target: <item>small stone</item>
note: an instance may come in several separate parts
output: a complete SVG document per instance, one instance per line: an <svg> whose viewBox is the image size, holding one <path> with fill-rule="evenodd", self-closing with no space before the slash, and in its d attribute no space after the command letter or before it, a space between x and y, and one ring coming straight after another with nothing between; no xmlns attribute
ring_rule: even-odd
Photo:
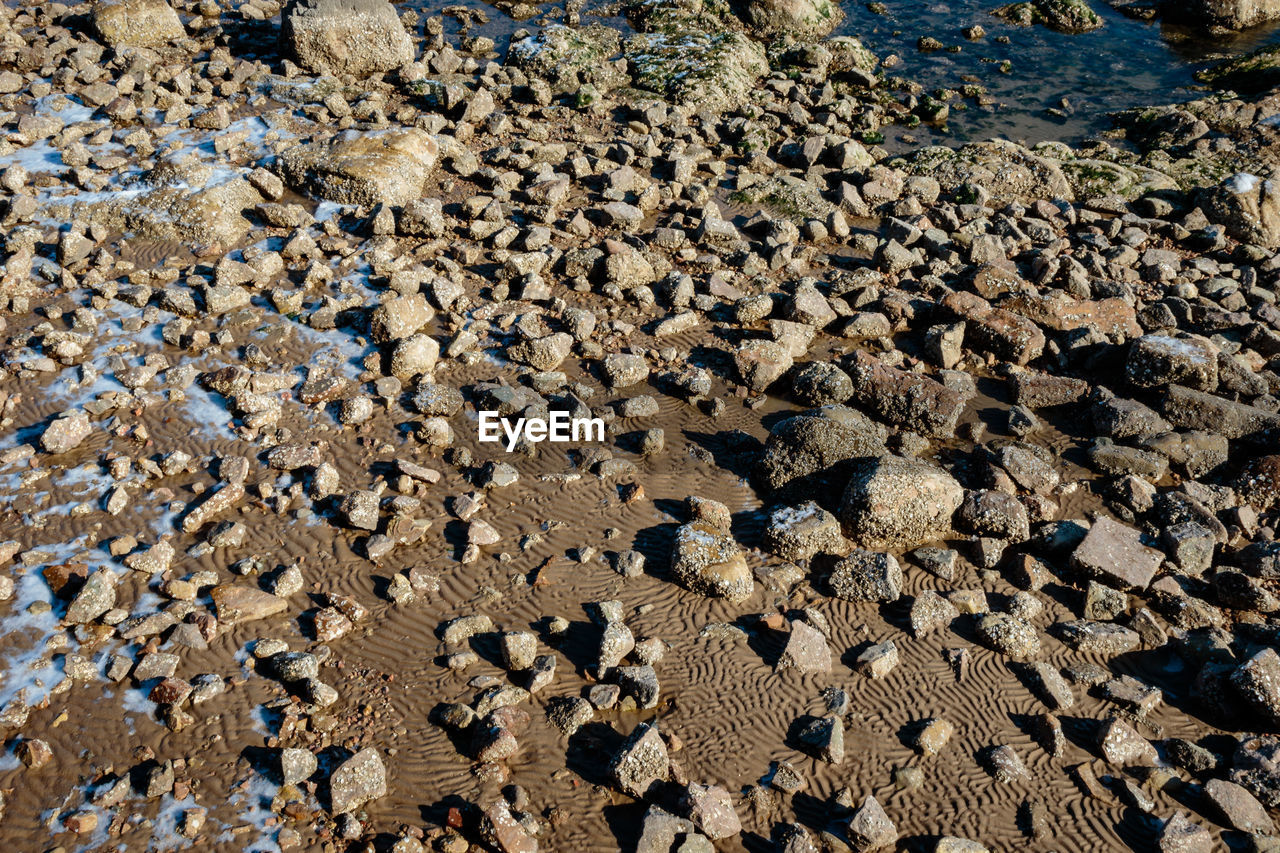
<svg viewBox="0 0 1280 853"><path fill-rule="evenodd" d="M651 786L669 777L667 748L654 724L641 724L634 730L612 761L609 767L610 775L622 791L636 798L643 798Z"/></svg>
<svg viewBox="0 0 1280 853"><path fill-rule="evenodd" d="M386 771L380 753L373 746L361 750L338 766L332 773L329 781L331 805L331 812L336 815L351 812L371 801L384 796L387 791Z"/></svg>
<svg viewBox="0 0 1280 853"><path fill-rule="evenodd" d="M830 672L832 667L832 653L823 634L803 621L795 620L791 622L791 629L787 643L775 667L777 671L790 668L795 669L802 673L815 673Z"/></svg>
<svg viewBox="0 0 1280 853"><path fill-rule="evenodd" d="M937 755L948 743L955 731L955 726L947 720L940 718L935 718L927 721L921 726L914 739L914 747L924 755Z"/></svg>

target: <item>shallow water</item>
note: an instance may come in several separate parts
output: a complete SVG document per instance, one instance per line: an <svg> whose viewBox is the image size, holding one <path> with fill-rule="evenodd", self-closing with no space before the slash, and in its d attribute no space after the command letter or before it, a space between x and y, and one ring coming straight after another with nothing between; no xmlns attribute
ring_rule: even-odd
<svg viewBox="0 0 1280 853"><path fill-rule="evenodd" d="M1280 42L1280 22L1219 38L1159 20L1149 22L1129 18L1100 0L1090 4L1105 22L1100 30L1071 36L1040 26L1019 28L989 14L1000 0L887 0L884 14L873 13L862 1L842 3L846 18L834 34L857 36L882 59L895 55L899 61L887 73L922 84L926 92L976 83L984 87L996 103L982 106L971 99L954 98L946 127L884 128L889 148L912 142L963 142L998 137L1031 143L1054 139L1076 144L1110 127L1109 112L1192 99L1207 91L1192 75L1219 60ZM461 5L485 11L490 20L467 28L466 34L493 37L498 55L504 56L513 31L524 28L534 32L542 21L560 21L562 10L550 5L538 5L541 16L517 22L496 7L477 0L467 0ZM629 32L626 22L595 2L583 14L583 21L596 20ZM932 52L919 52L916 42L923 36L934 37L949 49ZM437 14L441 4L421 1L403 5L425 14ZM988 31L978 42L965 39L961 31L976 24ZM450 17L445 30L456 44L461 27ZM1061 109L1067 117L1050 115L1049 108ZM1005 60L1013 64L1007 72L999 70Z"/></svg>
<svg viewBox="0 0 1280 853"><path fill-rule="evenodd" d="M1067 35L1041 27L1013 27L989 13L1002 4L988 0L961 0L945 3L928 0L888 0L886 14L876 15L860 3L843 3L846 18L836 33L858 36L882 58L895 53L902 61L889 73L922 83L926 90L963 85L966 76L985 87L998 104L984 107L965 100L966 110L957 110L955 100L945 134L917 131L919 139L934 136L959 141L1000 137L1033 143L1053 139L1076 143L1109 127L1108 112L1194 98L1206 89L1194 80L1193 73L1218 60L1280 41L1280 23L1218 39L1161 21L1147 22L1129 18L1099 0L1090 3L1104 21L1104 27L1089 33ZM961 45L962 51L920 52L915 45L921 36L931 36L950 48ZM977 23L988 32L980 41L966 41L961 31ZM1061 108L1064 97L1071 105L1067 119L1047 114L1050 107ZM1013 63L1008 73L999 71L1001 61ZM997 43L998 36L1008 36L1008 44Z"/></svg>

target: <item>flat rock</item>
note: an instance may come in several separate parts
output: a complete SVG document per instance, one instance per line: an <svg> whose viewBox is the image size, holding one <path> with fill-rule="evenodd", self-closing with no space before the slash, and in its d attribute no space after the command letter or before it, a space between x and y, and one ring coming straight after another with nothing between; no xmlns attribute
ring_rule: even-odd
<svg viewBox="0 0 1280 853"><path fill-rule="evenodd" d="M1104 517L1097 520L1071 556L1073 568L1123 589L1145 589L1151 583L1163 560L1162 553L1143 544L1138 530Z"/></svg>
<svg viewBox="0 0 1280 853"><path fill-rule="evenodd" d="M422 193L425 181L439 158L439 146L433 136L418 128L401 128L381 131L345 131L325 140L291 148L280 155L279 166L283 177L289 185L314 197L343 204L373 206L378 204L403 205L418 198Z"/></svg>
<svg viewBox="0 0 1280 853"><path fill-rule="evenodd" d="M1203 789L1204 797L1222 818L1224 825L1243 832L1254 833L1270 833L1274 831L1274 825L1264 806L1245 788L1232 782L1220 779L1210 779L1205 784Z"/></svg>
<svg viewBox="0 0 1280 853"><path fill-rule="evenodd" d="M386 770L380 754L376 748L366 747L335 768L329 779L332 814L341 814L353 811L387 793Z"/></svg>
<svg viewBox="0 0 1280 853"><path fill-rule="evenodd" d="M743 551L731 535L704 521L695 521L681 526L677 531L672 554L672 574L677 581L692 591L707 596L723 597L733 601L740 601L750 596L754 589L754 581Z"/></svg>

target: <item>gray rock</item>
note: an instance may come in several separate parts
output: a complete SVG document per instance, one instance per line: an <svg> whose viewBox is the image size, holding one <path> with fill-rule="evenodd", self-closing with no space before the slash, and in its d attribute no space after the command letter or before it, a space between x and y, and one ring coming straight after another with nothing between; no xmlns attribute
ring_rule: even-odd
<svg viewBox="0 0 1280 853"><path fill-rule="evenodd" d="M1104 517L1097 520L1071 556L1072 568L1124 589L1146 589L1164 560L1160 552L1143 544L1138 530Z"/></svg>
<svg viewBox="0 0 1280 853"><path fill-rule="evenodd" d="M882 643L870 645L857 655L852 668L874 679L884 678L896 668L900 662L900 657L896 645L891 639Z"/></svg>
<svg viewBox="0 0 1280 853"><path fill-rule="evenodd" d="M859 457L880 455L884 450L887 429L861 413L843 406L830 406L783 420L772 429L756 471L760 483L770 491L785 489L799 491L815 488L829 482L831 487L840 488L834 481L841 465Z"/></svg>
<svg viewBox="0 0 1280 853"><path fill-rule="evenodd" d="M885 455L856 464L844 496L839 515L849 537L863 547L909 548L945 536L951 529L951 516L964 500L964 490L954 478L941 468L926 462Z"/></svg>
<svg viewBox="0 0 1280 853"><path fill-rule="evenodd" d="M1231 685L1252 711L1262 719L1273 725L1280 724L1280 657L1274 649L1266 648L1257 653L1238 667L1230 676Z"/></svg>
<svg viewBox="0 0 1280 853"><path fill-rule="evenodd" d="M998 781L1005 784L1011 784L1023 782L1030 780L1031 776L1025 765L1014 749L1008 745L1002 745L989 750L984 757L984 762L992 776Z"/></svg>
<svg viewBox="0 0 1280 853"><path fill-rule="evenodd" d="M282 14L280 36L282 45L302 67L316 74L335 75L350 74L357 77L366 77L374 73L392 70L414 60L413 42L401 23L394 6L385 0L290 0Z"/></svg>
<svg viewBox="0 0 1280 853"><path fill-rule="evenodd" d="M290 652L286 651L275 655L268 659L270 670L278 680L287 683L299 682L319 677L320 661L315 655L305 652Z"/></svg>
<svg viewBox="0 0 1280 853"><path fill-rule="evenodd" d="M913 601L909 617L913 636L922 637L940 628L947 628L960 614L958 609L948 600L933 590L923 590Z"/></svg>
<svg viewBox="0 0 1280 853"><path fill-rule="evenodd" d="M651 786L668 778L669 772L667 748L654 724L639 724L613 759L609 767L610 775L621 790L631 796L642 799Z"/></svg>
<svg viewBox="0 0 1280 853"><path fill-rule="evenodd" d="M1129 595L1092 580L1090 580L1086 589L1085 600L1083 614L1086 619L1100 621L1107 621L1115 619L1127 610L1129 606Z"/></svg>
<svg viewBox="0 0 1280 853"><path fill-rule="evenodd" d="M1079 33L1091 31L1104 25L1101 19L1085 0L1025 0L994 10L993 14L1013 23L1025 26L1040 24L1056 31L1066 33Z"/></svg>
<svg viewBox="0 0 1280 853"><path fill-rule="evenodd" d="M1057 624L1056 629L1063 642L1076 651L1113 655L1121 654L1136 649L1140 644L1141 638L1138 633L1128 628L1117 624L1084 620L1076 620Z"/></svg>
<svg viewBox="0 0 1280 853"><path fill-rule="evenodd" d="M280 155L278 163L282 176L289 185L317 198L339 203L371 207L380 204L399 206L417 199L422 193L425 181L439 158L439 147L434 137L419 128L397 128L381 131L345 131L325 140L290 148ZM391 12L390 4L380 0L355 0L384 6ZM318 0L322 2L348 2L348 0Z"/></svg>
<svg viewBox="0 0 1280 853"><path fill-rule="evenodd" d="M603 370L610 385L616 388L628 387L645 381L649 375L649 365L642 356L620 353L607 355L603 363Z"/></svg>
<svg viewBox="0 0 1280 853"><path fill-rule="evenodd" d="M1205 783L1203 791L1205 798L1222 818L1222 823L1230 828L1249 833L1270 833L1274 831L1274 825L1264 806L1242 786L1226 780L1218 779L1210 779Z"/></svg>
<svg viewBox="0 0 1280 853"><path fill-rule="evenodd" d="M838 765L842 763L845 755L844 732L843 724L839 717L832 715L812 719L801 726L796 733L796 740L817 758L831 764Z"/></svg>
<svg viewBox="0 0 1280 853"><path fill-rule="evenodd" d="M1007 540L1016 543L1025 541L1030 536L1030 523L1025 506L1015 497L1003 492L988 490L975 490L967 493L956 514L956 526L978 535Z"/></svg>
<svg viewBox="0 0 1280 853"><path fill-rule="evenodd" d="M523 341L508 347L506 356L513 361L544 371L554 369L569 356L573 345L573 337L567 333L561 332Z"/></svg>
<svg viewBox="0 0 1280 853"><path fill-rule="evenodd" d="M955 731L955 726L947 720L940 718L935 718L926 721L915 735L913 742L914 747L922 754L927 756L939 754L949 742Z"/></svg>
<svg viewBox="0 0 1280 853"><path fill-rule="evenodd" d="M802 620L793 620L787 643L774 668L779 671L790 668L806 673L830 672L832 667L832 653L823 634Z"/></svg>
<svg viewBox="0 0 1280 853"><path fill-rule="evenodd" d="M695 832L695 827L691 820L672 814L656 805L650 805L644 816L641 826L641 835L636 848L637 853L671 853L678 838Z"/></svg>
<svg viewBox="0 0 1280 853"><path fill-rule="evenodd" d="M745 7L746 20L756 33L768 39L787 36L803 39L819 39L830 34L843 18L839 5L831 0L751 0Z"/></svg>
<svg viewBox="0 0 1280 853"><path fill-rule="evenodd" d="M864 351L858 350L845 365L855 388L852 399L881 420L906 427L930 438L947 438L954 435L957 422L965 406L967 396L925 376L888 366Z"/></svg>
<svg viewBox="0 0 1280 853"><path fill-rule="evenodd" d="M990 648L1014 659L1025 660L1038 656L1040 652L1040 643L1035 627L1016 617L1002 613L986 613L979 618L976 625L976 632L979 639Z"/></svg>
<svg viewBox="0 0 1280 853"><path fill-rule="evenodd" d="M1254 244L1272 250L1280 248L1280 189L1276 188L1274 175L1259 176L1241 172L1230 177L1205 197L1204 211L1210 219L1223 225L1231 236L1242 242ZM1202 0L1205 6L1221 10L1238 10L1236 14L1228 15L1227 19L1255 19L1255 23L1262 20L1280 19L1280 3L1275 0ZM1237 13L1245 9L1255 10L1253 15Z"/></svg>
<svg viewBox="0 0 1280 853"><path fill-rule="evenodd" d="M848 552L849 545L843 536L839 521L830 513L820 507L813 500L796 507L781 507L771 512L765 534L765 549L781 558L795 562L809 559L820 553L840 555Z"/></svg>
<svg viewBox="0 0 1280 853"><path fill-rule="evenodd" d="M677 581L692 591L706 596L723 597L733 601L742 601L754 592L754 581L742 550L731 535L704 521L695 521L681 526L677 531L672 554L672 573Z"/></svg>
<svg viewBox="0 0 1280 853"><path fill-rule="evenodd" d="M1074 705L1075 698L1069 685L1055 666L1045 662L1037 662L1028 666L1027 671L1029 679L1037 694L1051 710L1066 710Z"/></svg>
<svg viewBox="0 0 1280 853"><path fill-rule="evenodd" d="M846 832L854 850L867 851L880 849L894 844L898 838L898 829L874 796L868 795L850 818Z"/></svg>
<svg viewBox="0 0 1280 853"><path fill-rule="evenodd" d="M499 637L499 648L505 668L511 671L524 671L531 668L537 655L537 639L535 635L526 631L509 631L502 633Z"/></svg>
<svg viewBox="0 0 1280 853"><path fill-rule="evenodd" d="M1162 413L1172 425L1186 429L1214 432L1229 439L1273 437L1280 432L1280 415L1257 407L1179 385L1170 385L1161 398Z"/></svg>
<svg viewBox="0 0 1280 853"><path fill-rule="evenodd" d="M1212 564L1216 542L1216 538L1212 531L1195 521L1186 521L1166 527L1162 532L1162 539L1172 561L1185 573L1195 576L1201 576Z"/></svg>
<svg viewBox="0 0 1280 853"><path fill-rule="evenodd" d="M844 403L853 393L852 379L836 365L825 362L810 362L797 370L792 380L792 394L801 405L814 406L821 406Z"/></svg>
<svg viewBox="0 0 1280 853"><path fill-rule="evenodd" d="M295 785L309 779L315 772L318 766L318 761L316 756L311 750L298 748L282 748L279 757L282 780L285 785Z"/></svg>
<svg viewBox="0 0 1280 853"><path fill-rule="evenodd" d="M735 356L735 361L742 383L755 392L762 392L779 379L791 368L793 361L791 353L778 342L756 339L743 342Z"/></svg>
<svg viewBox="0 0 1280 853"><path fill-rule="evenodd" d="M339 508L339 513L348 526L356 529L372 531L377 529L379 522L379 495L371 491L356 491L347 495L343 500Z"/></svg>
<svg viewBox="0 0 1280 853"><path fill-rule="evenodd" d="M485 809L481 823L481 831L486 840L501 853L538 853L538 842L513 811L512 806L504 800L498 800Z"/></svg>
<svg viewBox="0 0 1280 853"><path fill-rule="evenodd" d="M726 839L738 835L743 829L728 791L719 786L709 786L691 783L686 789L682 797L682 804L695 828L712 840Z"/></svg>
<svg viewBox="0 0 1280 853"><path fill-rule="evenodd" d="M619 52L621 40L618 30L596 23L580 27L571 27L555 24L543 27L541 31L522 40L513 42L508 52L508 62L533 76L542 78L557 86L576 87L580 81L579 75L590 77L609 59Z"/></svg>
<svg viewBox="0 0 1280 853"><path fill-rule="evenodd" d="M635 699L636 707L643 710L656 707L660 698L660 687L656 672L652 666L641 665L639 666L620 666L615 671L616 678L623 695Z"/></svg>
<svg viewBox="0 0 1280 853"><path fill-rule="evenodd" d="M903 575L897 560L892 554L856 549L836 564L830 578L831 588L838 597L852 601L890 602L898 599L902 594Z"/></svg>
<svg viewBox="0 0 1280 853"><path fill-rule="evenodd" d="M1125 767L1132 766L1155 767L1158 762L1158 755L1154 747L1126 722L1117 718L1111 718L1103 723L1098 732L1098 744L1103 757L1110 763Z"/></svg>
<svg viewBox="0 0 1280 853"><path fill-rule="evenodd" d="M331 811L334 815L351 812L387 793L386 770L379 752L374 747L366 747L338 766L332 773L329 780L330 789Z"/></svg>
<svg viewBox="0 0 1280 853"><path fill-rule="evenodd" d="M607 623L604 627L600 641L597 662L597 666L603 671L618 665L630 654L635 647L635 642L633 633L623 622L615 620Z"/></svg>
<svg viewBox="0 0 1280 853"><path fill-rule="evenodd" d="M567 735L572 735L582 726L594 719L594 709L589 701L580 697L557 697L547 703L546 714L549 721Z"/></svg>
<svg viewBox="0 0 1280 853"><path fill-rule="evenodd" d="M1152 334L1143 336L1131 344L1126 365L1126 375L1131 383L1142 388L1155 388L1174 383L1203 391L1214 391L1218 385L1218 348L1206 338L1188 334L1173 336Z"/></svg>
<svg viewBox="0 0 1280 853"><path fill-rule="evenodd" d="M96 0L92 7L91 16L94 28L103 41L115 48L151 48L186 37L186 32L177 13L165 0Z"/></svg>
<svg viewBox="0 0 1280 853"><path fill-rule="evenodd" d="M944 836L937 840L933 848L934 853L990 853L989 849L981 843L960 837L950 836Z"/></svg>
<svg viewBox="0 0 1280 853"><path fill-rule="evenodd" d="M41 449L49 453L65 453L79 446L92 432L92 425L87 414L81 411L72 411L64 414L54 419L44 430L40 439Z"/></svg>
<svg viewBox="0 0 1280 853"><path fill-rule="evenodd" d="M448 645L457 645L465 642L475 635L494 631L494 623L489 616L482 614L472 614L454 618L443 624L439 632L441 639Z"/></svg>
<svg viewBox="0 0 1280 853"><path fill-rule="evenodd" d="M113 571L104 568L95 572L88 577L69 605L64 620L70 624L82 624L91 622L115 606L117 578Z"/></svg>
<svg viewBox="0 0 1280 853"><path fill-rule="evenodd" d="M1162 827L1157 843L1160 853L1212 853L1214 846L1214 839L1211 833L1204 827L1192 822L1184 812L1176 812Z"/></svg>

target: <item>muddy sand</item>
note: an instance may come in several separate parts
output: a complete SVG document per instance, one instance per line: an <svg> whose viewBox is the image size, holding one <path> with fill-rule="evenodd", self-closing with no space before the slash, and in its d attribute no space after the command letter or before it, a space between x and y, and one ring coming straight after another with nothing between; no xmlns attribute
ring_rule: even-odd
<svg viewBox="0 0 1280 853"><path fill-rule="evenodd" d="M0 213L4 221L0 322L0 842L7 850L643 851L1280 851L1280 597L1280 190L1280 56L1267 3L1177 9L1046 0L1004 9L843 8L826 1L394 7L382 0L100 1L0 6ZM1163 69L1092 93L1087 50L1128 46ZM480 440L497 421L595 424L590 440ZM1035 61L1065 61L1058 83L1087 109L1031 97L1027 66L992 68L1018 52Z"/></svg>

